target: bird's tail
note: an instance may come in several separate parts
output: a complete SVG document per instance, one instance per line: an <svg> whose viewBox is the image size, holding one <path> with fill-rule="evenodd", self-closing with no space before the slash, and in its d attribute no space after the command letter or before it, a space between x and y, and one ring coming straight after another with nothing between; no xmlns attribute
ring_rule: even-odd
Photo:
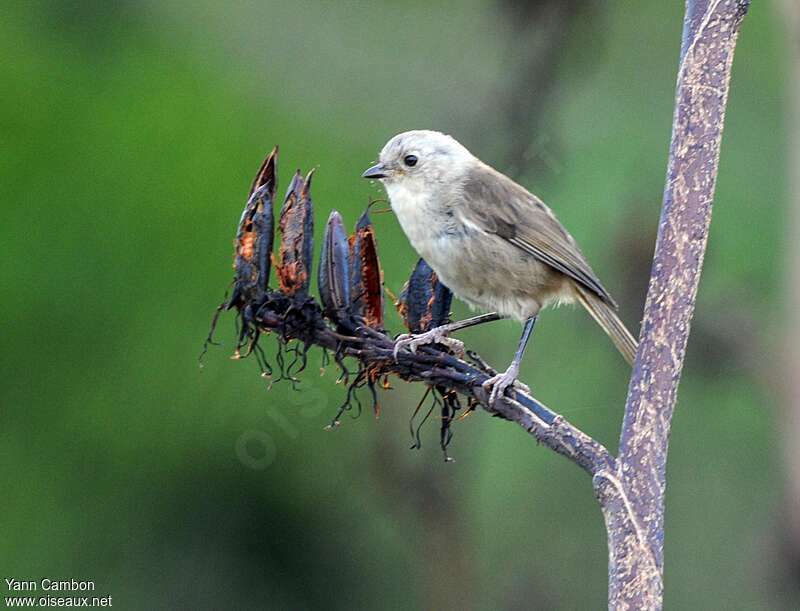
<svg viewBox="0 0 800 611"><path fill-rule="evenodd" d="M612 341L620 353L631 366L633 363L638 346L637 342L617 315L612 306L607 303L594 293L579 285L575 285L576 295L579 301L593 318L603 329Z"/></svg>

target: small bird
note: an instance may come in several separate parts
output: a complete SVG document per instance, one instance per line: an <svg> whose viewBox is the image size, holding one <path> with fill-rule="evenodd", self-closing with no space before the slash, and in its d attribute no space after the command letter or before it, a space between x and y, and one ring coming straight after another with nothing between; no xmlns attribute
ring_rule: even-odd
<svg viewBox="0 0 800 611"><path fill-rule="evenodd" d="M515 357L506 371L490 378L484 384L492 404L518 379L520 362L540 311L545 306L578 301L604 330L627 362L632 364L638 345L615 312L616 305L591 268L573 238L541 200L508 177L479 160L451 136L436 131L416 130L398 134L389 140L380 152L379 162L365 171L362 177L381 181L389 195L390 204L413 247L457 297L486 314L433 329L423 334L399 336L395 345L395 353L429 343L458 344L447 335L458 329L502 318L511 318L525 323Z"/></svg>

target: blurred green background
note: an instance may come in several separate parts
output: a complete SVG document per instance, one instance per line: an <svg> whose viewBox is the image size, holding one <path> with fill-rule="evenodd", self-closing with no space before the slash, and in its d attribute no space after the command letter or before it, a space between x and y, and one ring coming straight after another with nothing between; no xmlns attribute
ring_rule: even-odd
<svg viewBox="0 0 800 611"><path fill-rule="evenodd" d="M316 352L296 394L284 382L268 390L253 362L228 360L234 343L233 316L223 318L218 332L225 345L211 351L201 372L196 359L214 309L231 278L232 239L250 181L266 151L279 142L281 190L295 168L314 168L318 231L334 206L353 224L369 198L383 193L359 177L388 137L407 129L429 127L453 134L486 161L513 175L549 202L576 238L633 327L641 314L666 167L683 2L473 0L458 2L116 2L111 1L5 2L0 23L0 189L2 193L0 482L3 495L0 576L22 579L48 577L90 579L122 609L596 609L606 607L606 545L602 519L585 474L511 425L478 413L455 425L451 465L441 461L436 424L423 428L423 449L411 452L407 421L422 391L401 382L383 396L380 420L366 413L332 433L322 430L344 398L332 367L321 377ZM737 50L710 244L671 442L666 533L666 603L672 609L798 609L800 572L785 552L780 351L786 314L784 281L788 200L787 37L774 4L754 2ZM539 398L615 450L629 373L609 342L581 310L564 308L545 313L522 369ZM398 293L416 258L392 215L374 216L387 286ZM517 341L518 324L502 322L463 333L463 339L497 367L506 367ZM398 317L389 315L389 329L400 332Z"/></svg>

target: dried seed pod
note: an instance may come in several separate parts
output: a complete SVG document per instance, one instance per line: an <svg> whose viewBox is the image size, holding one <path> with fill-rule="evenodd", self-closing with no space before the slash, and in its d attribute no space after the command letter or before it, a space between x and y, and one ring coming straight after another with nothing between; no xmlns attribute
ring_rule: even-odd
<svg viewBox="0 0 800 611"><path fill-rule="evenodd" d="M324 312L328 317L337 322L343 322L351 318L350 309L351 300L350 287L351 272L350 267L348 238L340 214L334 209L330 214L324 234L318 280L319 290Z"/></svg>
<svg viewBox="0 0 800 611"><path fill-rule="evenodd" d="M442 325L448 323L452 298L452 293L445 285L441 283L433 270L423 259L419 259L418 263L400 295L397 306L407 328L413 333L421 333Z"/></svg>
<svg viewBox="0 0 800 611"><path fill-rule="evenodd" d="M377 252L377 246L374 228L369 218L367 209L362 215L356 225L354 234L350 239L351 283L352 312L355 316L362 318L367 326L374 328L382 328L384 311L382 274Z"/></svg>
<svg viewBox="0 0 800 611"><path fill-rule="evenodd" d="M274 229L273 203L276 184L276 170L278 147L276 146L261 165L250 191L249 197L239 223L235 244L234 268L236 273L232 297L226 305L227 309L262 300L268 285L270 270L270 258L273 245Z"/></svg>
<svg viewBox="0 0 800 611"><path fill-rule="evenodd" d="M294 176L290 185L280 214L279 227L282 236L278 256L278 276L281 291L288 296L303 296L307 294L312 266L313 244L313 210L310 191L313 169L304 180L298 170Z"/></svg>
<svg viewBox="0 0 800 611"><path fill-rule="evenodd" d="M255 177L248 196L252 196L255 191L269 182L273 182L273 196L277 181L277 157L279 147L276 145L261 165Z"/></svg>

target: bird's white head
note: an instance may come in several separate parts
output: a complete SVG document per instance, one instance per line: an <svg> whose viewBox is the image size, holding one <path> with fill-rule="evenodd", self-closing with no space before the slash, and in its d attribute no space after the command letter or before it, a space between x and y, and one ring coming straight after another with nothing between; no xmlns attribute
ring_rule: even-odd
<svg viewBox="0 0 800 611"><path fill-rule="evenodd" d="M381 150L378 163L371 167L362 174L364 178L381 180L388 189L400 185L410 191L434 190L437 186L451 184L462 176L468 170L470 162L475 159L467 149L452 137L437 131L425 130L415 130L401 133L390 139Z"/></svg>

